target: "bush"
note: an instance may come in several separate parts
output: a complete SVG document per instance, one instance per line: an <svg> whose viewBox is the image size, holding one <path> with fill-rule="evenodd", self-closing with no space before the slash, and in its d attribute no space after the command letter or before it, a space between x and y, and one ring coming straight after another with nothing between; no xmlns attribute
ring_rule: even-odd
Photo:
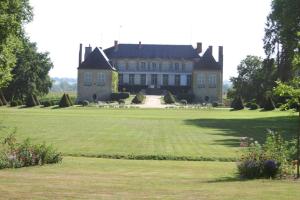
<svg viewBox="0 0 300 200"><path fill-rule="evenodd" d="M8 104L4 95L1 89L0 90L0 99L3 105L7 105Z"/></svg>
<svg viewBox="0 0 300 200"><path fill-rule="evenodd" d="M132 103L135 104L140 104L144 102L142 101L144 101L146 97L141 93L140 92L132 99Z"/></svg>
<svg viewBox="0 0 300 200"><path fill-rule="evenodd" d="M276 103L275 107L278 108L279 108L284 104L280 103Z"/></svg>
<svg viewBox="0 0 300 200"><path fill-rule="evenodd" d="M120 104L125 104L125 100L123 99L119 99L118 102Z"/></svg>
<svg viewBox="0 0 300 200"><path fill-rule="evenodd" d="M23 105L23 101L21 100L17 100L17 104L20 106Z"/></svg>
<svg viewBox="0 0 300 200"><path fill-rule="evenodd" d="M164 100L166 104L174 104L175 102L175 97L169 92L168 91L164 97Z"/></svg>
<svg viewBox="0 0 300 200"><path fill-rule="evenodd" d="M10 104L11 107L15 107L18 106L18 102L16 101L11 101Z"/></svg>
<svg viewBox="0 0 300 200"><path fill-rule="evenodd" d="M181 99L180 102L182 105L187 105L187 100L183 99Z"/></svg>
<svg viewBox="0 0 300 200"><path fill-rule="evenodd" d="M238 171L242 178L252 179L260 177L261 172L261 168L260 163L254 160L244 160L244 161L238 164Z"/></svg>
<svg viewBox="0 0 300 200"><path fill-rule="evenodd" d="M213 102L212 105L212 107L218 107L219 106L218 102Z"/></svg>
<svg viewBox="0 0 300 200"><path fill-rule="evenodd" d="M195 97L194 94L182 93L177 95L177 99L182 100L186 100L188 103L192 103L193 102Z"/></svg>
<svg viewBox="0 0 300 200"><path fill-rule="evenodd" d="M26 97L25 104L27 107L32 107L37 106L37 104L35 100L33 95L30 95Z"/></svg>
<svg viewBox="0 0 300 200"><path fill-rule="evenodd" d="M252 103L253 102L247 102L245 105L246 108L250 108Z"/></svg>
<svg viewBox="0 0 300 200"><path fill-rule="evenodd" d="M235 97L236 98L232 101L231 105L231 109L232 108L235 110L240 110L244 109L243 102L242 103L242 98L239 96Z"/></svg>
<svg viewBox="0 0 300 200"><path fill-rule="evenodd" d="M71 103L67 95L64 93L59 103L59 107L70 107L71 105Z"/></svg>
<svg viewBox="0 0 300 200"><path fill-rule="evenodd" d="M88 100L84 100L82 103L82 107L83 105L84 107L89 105L89 101Z"/></svg>
<svg viewBox="0 0 300 200"><path fill-rule="evenodd" d="M20 143L18 143L14 135L15 134L11 134L2 141L1 140L0 155L0 169L7 168L16 168L28 166L48 164L57 163L62 161L62 155L58 152L51 146L46 145L45 143L41 145L33 145L29 138Z"/></svg>
<svg viewBox="0 0 300 200"><path fill-rule="evenodd" d="M111 100L114 101L119 101L121 99L125 99L129 98L130 94L129 92L120 92L118 93L112 93L111 96Z"/></svg>
<svg viewBox="0 0 300 200"><path fill-rule="evenodd" d="M264 160L263 166L263 170L262 172L265 178L275 178L277 174L279 169L279 165L276 161L272 160L266 160L265 162Z"/></svg>
<svg viewBox="0 0 300 200"><path fill-rule="evenodd" d="M45 107L48 107L53 106L53 102L49 100L47 100L40 103Z"/></svg>
<svg viewBox="0 0 300 200"><path fill-rule="evenodd" d="M255 103L251 103L249 107L247 107L251 110L255 110L258 109L258 105Z"/></svg>
<svg viewBox="0 0 300 200"><path fill-rule="evenodd" d="M275 108L275 106L273 101L271 97L272 96L270 96L266 97L266 98L263 106L264 110L268 111L276 109Z"/></svg>

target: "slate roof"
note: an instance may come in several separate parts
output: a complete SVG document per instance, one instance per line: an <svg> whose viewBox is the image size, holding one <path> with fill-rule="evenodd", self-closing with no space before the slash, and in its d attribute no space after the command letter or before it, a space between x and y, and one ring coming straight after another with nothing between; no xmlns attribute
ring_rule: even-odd
<svg viewBox="0 0 300 200"><path fill-rule="evenodd" d="M109 60L105 54L102 49L96 47L88 57L80 64L78 68L81 69L95 69L112 70L116 70L111 64Z"/></svg>
<svg viewBox="0 0 300 200"><path fill-rule="evenodd" d="M103 51L105 52L105 53L110 59L115 58L140 58L149 59L153 58L172 59L187 59L200 58L200 57L196 51L192 46L193 45L169 45L147 44L141 44L141 48L138 44L118 44L118 48L116 52L113 46Z"/></svg>
<svg viewBox="0 0 300 200"><path fill-rule="evenodd" d="M195 63L194 69L197 70L222 70L222 66L215 60L212 54L212 49L208 48L201 58L197 63Z"/></svg>

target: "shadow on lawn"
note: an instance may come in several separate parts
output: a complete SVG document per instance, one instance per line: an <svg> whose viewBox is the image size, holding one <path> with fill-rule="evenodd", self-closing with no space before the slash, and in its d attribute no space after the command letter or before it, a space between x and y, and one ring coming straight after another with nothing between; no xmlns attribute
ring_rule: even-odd
<svg viewBox="0 0 300 200"><path fill-rule="evenodd" d="M185 120L185 124L199 127L204 128L210 128L219 130L220 131L214 134L225 137L223 138L225 139L215 140L215 143L218 144L225 145L233 147L238 147L240 143L239 139L242 137L251 137L255 140L262 142L265 140L266 134L266 129L271 129L276 131L280 133L285 139L289 140L295 137L298 126L299 116L280 116L278 117L272 117L249 119L191 119Z"/></svg>

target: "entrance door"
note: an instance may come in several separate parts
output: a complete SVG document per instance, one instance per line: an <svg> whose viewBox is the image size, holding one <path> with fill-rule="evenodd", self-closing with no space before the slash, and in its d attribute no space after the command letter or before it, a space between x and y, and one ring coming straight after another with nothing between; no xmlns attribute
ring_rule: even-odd
<svg viewBox="0 0 300 200"><path fill-rule="evenodd" d="M157 74L151 74L151 86L154 86L152 87L157 88L157 81L158 83L157 78Z"/></svg>

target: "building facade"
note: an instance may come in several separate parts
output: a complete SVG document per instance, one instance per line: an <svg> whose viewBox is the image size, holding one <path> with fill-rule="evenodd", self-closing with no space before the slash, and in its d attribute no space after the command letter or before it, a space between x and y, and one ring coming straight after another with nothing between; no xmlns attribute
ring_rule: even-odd
<svg viewBox="0 0 300 200"><path fill-rule="evenodd" d="M86 47L85 56L85 60L89 60L90 56L96 51L101 51L107 59L112 69L118 72L119 90L136 91L143 89L169 90L173 93L191 93L195 95L197 101L205 101L210 102L215 101L222 102L223 68L223 47L219 47L219 55L218 62L214 59L212 45L206 50L201 57L202 49L202 43L197 43L196 49L191 45L166 45L144 44L140 42L137 44L119 44L116 40L113 46L104 50L97 48L93 51L90 47ZM84 73L81 66L83 62L80 61L78 70L82 72L78 74L78 81L82 79L80 83L84 83ZM98 93L95 88L86 88L86 90L93 90ZM78 98L81 99L81 94L78 89ZM96 70L103 70L100 66ZM82 50L79 52L81 57ZM83 86L79 84L78 87Z"/></svg>

